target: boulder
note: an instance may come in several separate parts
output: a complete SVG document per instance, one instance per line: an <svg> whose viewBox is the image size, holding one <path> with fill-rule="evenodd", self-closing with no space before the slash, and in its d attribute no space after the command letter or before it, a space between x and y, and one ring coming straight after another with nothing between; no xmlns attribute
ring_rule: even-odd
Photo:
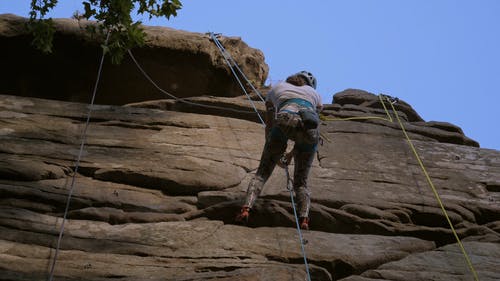
<svg viewBox="0 0 500 281"><path fill-rule="evenodd" d="M376 95L363 90L351 89L347 89L334 95L332 105L326 105L323 114L326 116L322 119L329 121L360 121L364 123L375 123L380 124L400 130L400 126L397 121L397 117L405 123L404 128L415 138L427 137L436 141L463 145L479 147L479 143L467 137L459 127L450 123L433 121L425 122L411 106L403 100L382 94Z"/></svg>
<svg viewBox="0 0 500 281"><path fill-rule="evenodd" d="M364 107L369 108L383 108L378 97L366 91L357 89L347 89L334 95L332 103L336 103L342 105L355 105ZM407 103L398 99L398 102L394 104L396 109L402 112L406 115L406 119L411 122L424 121L415 110Z"/></svg>

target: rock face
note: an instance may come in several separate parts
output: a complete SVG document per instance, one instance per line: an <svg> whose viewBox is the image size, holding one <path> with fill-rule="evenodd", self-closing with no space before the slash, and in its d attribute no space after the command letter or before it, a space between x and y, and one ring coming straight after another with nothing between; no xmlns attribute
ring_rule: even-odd
<svg viewBox="0 0 500 281"><path fill-rule="evenodd" d="M84 151L76 179L55 273L57 280L146 280L304 280L305 272L283 170L276 170L259 199L248 226L233 225L233 218L238 209L249 179L255 171L263 144L263 130L259 123L230 117L126 106L97 105L93 108ZM325 139L311 173L312 202L311 230L304 233L312 280L471 280L471 274L441 211L397 124L382 120L332 121L335 117L386 116L377 108L351 104L326 105L325 114L330 121L324 121L321 128ZM84 104L4 95L0 97L0 178L1 207L0 218L0 270L5 280L43 280L47 278L65 207L88 105ZM404 122L439 192L450 217L481 280L497 280L500 276L500 204L500 152L476 147L442 142L439 134L448 134L449 130L432 127L434 135L421 133L423 121ZM219 98L217 105L230 104L244 106L240 98L227 99ZM369 93L367 101L375 97ZM158 101L159 107L166 102Z"/></svg>
<svg viewBox="0 0 500 281"><path fill-rule="evenodd" d="M71 198L54 272L55 280L287 280L305 280L306 273L283 169L277 168L267 184L252 213L248 225L235 225L233 219L238 211L248 183L257 168L264 141L264 131L249 102L241 97L194 97L188 99L189 104L170 100L146 101L125 106L94 104L75 180L74 172L89 108L88 104L3 94L0 99L0 280L48 280L70 189ZM324 141L314 162L309 183L312 193L311 230L302 232L312 280L384 281L474 280L452 231L397 121L396 114L401 120L437 191L480 280L500 280L500 151L479 148L477 142L466 137L458 127L445 122L426 122L406 103L400 100L386 111L379 97L364 91L351 89L334 95L334 103L325 107L321 129ZM195 104L223 107L227 110L206 109ZM264 104L257 102L257 110L264 111Z"/></svg>
<svg viewBox="0 0 500 281"><path fill-rule="evenodd" d="M3 71L0 86L0 92L18 95L84 102L89 102L96 78L102 51L100 47L102 43L91 38L85 30L86 26L94 23L69 19L54 19L56 29L53 54L43 55L31 46L31 39L25 27L27 19L3 13L0 17L0 50L4 55L2 59L2 68L9 71ZM132 50L139 64L159 86L168 92L173 92L180 97L204 95L225 96L240 96L242 92L219 50L206 34L188 32L161 27L144 27L146 35L146 46ZM106 61L101 79L97 103L106 104L123 104L162 98L166 96L160 92L143 76L129 56L119 67ZM258 86L263 85L267 77L268 67L260 50L251 48L239 38L231 37L220 37L220 41L229 52L248 78Z"/></svg>

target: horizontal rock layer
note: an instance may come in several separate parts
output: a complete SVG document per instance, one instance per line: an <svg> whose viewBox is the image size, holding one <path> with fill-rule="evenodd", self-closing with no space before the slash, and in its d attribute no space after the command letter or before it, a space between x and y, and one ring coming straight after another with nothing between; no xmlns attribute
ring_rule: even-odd
<svg viewBox="0 0 500 281"><path fill-rule="evenodd" d="M262 127L254 117L247 118L229 110L196 113L195 105L183 106L171 101L158 101L126 106L94 105L75 182L72 178L89 106L85 104L0 95L0 275L3 280L47 280L69 191L73 185L72 197L55 272L56 280L305 280L305 271L284 172L277 167L257 203L247 226L234 225L234 215L238 210L249 180L257 167L264 140ZM364 102L327 104L321 128L324 141L314 162L309 185L312 191L311 230L303 232L312 280L472 280L472 276L443 213L394 117L399 114L409 134L471 259L480 280L497 280L500 276L498 252L500 241L500 152L479 148L452 125L435 124L408 117L409 107L398 107L398 112L388 111L394 121L384 120L388 114L375 102L368 104L375 96L367 95ZM191 98L195 102L251 111L253 106L240 98ZM452 142L442 136L450 133L463 143ZM379 118L341 120L349 117L375 117Z"/></svg>

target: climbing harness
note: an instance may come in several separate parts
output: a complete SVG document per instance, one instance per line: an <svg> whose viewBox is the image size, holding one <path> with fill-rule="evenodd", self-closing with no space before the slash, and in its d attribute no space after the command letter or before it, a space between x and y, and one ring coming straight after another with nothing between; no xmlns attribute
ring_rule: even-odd
<svg viewBox="0 0 500 281"><path fill-rule="evenodd" d="M400 100L396 97L392 97L384 94L380 94L379 98L388 118L385 118L377 116L357 117L339 118L329 118L322 116L322 121L347 121L351 120L374 119L378 119L386 121L393 123L393 119L390 114L385 104L384 100L389 104L409 145L426 178L427 181L432 190L437 201L447 221L468 266L473 276L475 281L479 281L477 273L475 270L470 258L465 249L452 223L441 199L420 157L412 141L407 133L405 128L394 105Z"/></svg>
<svg viewBox="0 0 500 281"><path fill-rule="evenodd" d="M106 52L103 51L100 62L97 75L96 82L94 86L92 97L88 109L86 121L83 131L81 135L81 140L79 152L77 158L74 169L70 187L68 194L66 205L60 229L55 251L54 257L52 261L51 266L49 277L49 281L53 281L54 272L59 252L63 234L64 233L65 223L67 219L67 215L69 211L70 203L72 195L74 188L76 177L82 156L86 138L87 131L88 129L97 91L97 89L100 79L102 71L103 64ZM106 39L104 44L106 47L109 39L110 32L108 31Z"/></svg>
<svg viewBox="0 0 500 281"><path fill-rule="evenodd" d="M309 269L309 266L307 260L305 249L304 245L307 244L307 240L303 239L303 237L301 229L299 224L299 220L294 200L293 191L293 181L290 176L288 166L288 158L287 160L285 156L283 156L280 161L284 168L286 174L287 182L287 189L290 193L291 203L293 209L296 225L299 238L299 244L300 242L303 257L306 270L307 278L308 281L312 281L311 280Z"/></svg>
<svg viewBox="0 0 500 281"><path fill-rule="evenodd" d="M221 53L225 61L229 67L233 75L237 81L243 92L244 92L265 128L265 123L263 119L257 109L252 99L237 74L236 69L246 82L258 96L262 102L266 102L265 101L261 93L257 90L239 67L230 54L225 49L221 43L218 39L222 34L216 34L212 32L207 33L210 37L210 38L215 44Z"/></svg>

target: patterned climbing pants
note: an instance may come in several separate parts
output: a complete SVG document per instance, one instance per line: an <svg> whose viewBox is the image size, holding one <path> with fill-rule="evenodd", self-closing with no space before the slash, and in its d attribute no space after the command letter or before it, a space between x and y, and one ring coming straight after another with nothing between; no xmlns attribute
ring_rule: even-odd
<svg viewBox="0 0 500 281"><path fill-rule="evenodd" d="M249 184L244 205L250 208L254 205L255 201L260 194L264 185L269 178L278 162L286 151L288 139L295 140L294 151L294 162L293 185L297 203L298 212L300 217L308 217L310 206L310 192L307 185L307 181L310 169L316 152L319 139L319 133L318 129L312 129L306 130L302 128L281 126L277 125L272 128L265 145L257 172Z"/></svg>

